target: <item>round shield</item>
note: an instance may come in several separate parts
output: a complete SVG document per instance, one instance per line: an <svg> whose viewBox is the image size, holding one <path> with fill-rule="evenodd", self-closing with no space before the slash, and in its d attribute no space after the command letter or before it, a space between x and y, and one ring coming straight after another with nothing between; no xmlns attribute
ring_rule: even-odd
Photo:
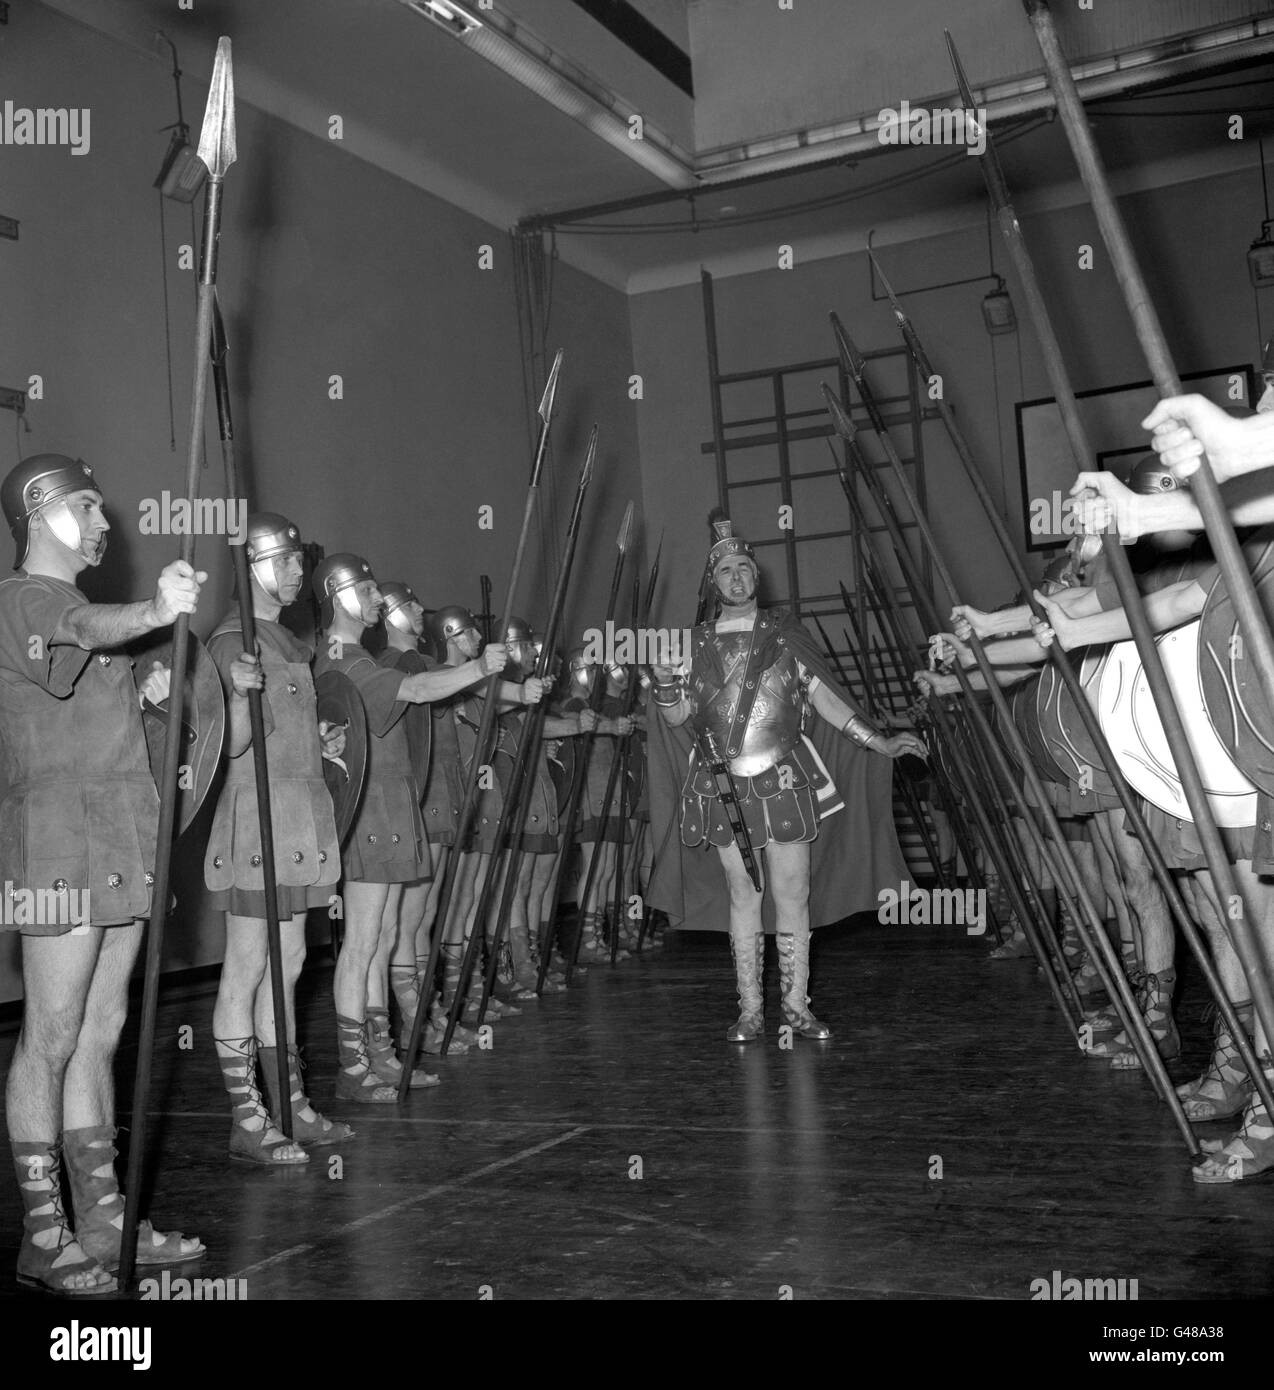
<svg viewBox="0 0 1274 1390"><path fill-rule="evenodd" d="M1200 673L1204 702L1213 727L1230 756L1262 791L1274 795L1274 719L1246 652L1246 644L1239 629L1229 591L1222 576L1210 588L1201 618ZM1267 618L1274 617L1274 541L1265 547L1253 570L1253 581Z"/></svg>
<svg viewBox="0 0 1274 1390"><path fill-rule="evenodd" d="M577 757L577 739L573 737L564 737L558 743L556 751L548 756L548 767L556 791L557 813L560 819L565 813L568 807L575 772Z"/></svg>
<svg viewBox="0 0 1274 1390"><path fill-rule="evenodd" d="M1098 687L1098 711L1103 731L1125 776L1134 789L1166 813L1181 820L1193 820L1134 642L1126 641L1112 645ZM1228 829L1254 823L1257 791L1235 764L1214 731L1203 702L1198 663L1200 624L1197 620L1161 636L1157 642L1170 685L1217 824Z"/></svg>
<svg viewBox="0 0 1274 1390"><path fill-rule="evenodd" d="M1009 701L1014 723L1022 737L1037 773L1046 780L1065 785L1067 780L1065 772L1053 758L1044 741L1037 706L1040 698L1041 678L1037 677L1013 687Z"/></svg>
<svg viewBox="0 0 1274 1390"><path fill-rule="evenodd" d="M337 670L328 670L314 679L318 720L345 728L345 746L340 759L323 758L324 778L332 798L334 817L339 840L343 845L356 818L365 782L367 762L367 734L365 710L357 689L347 676Z"/></svg>
<svg viewBox="0 0 1274 1390"><path fill-rule="evenodd" d="M179 740L176 803L174 818L176 832L179 836L194 820L216 776L222 751L225 731L225 701L217 666L192 631L188 636L187 660ZM152 775L162 798L164 752L166 740L170 699L159 706L143 699L142 717Z"/></svg>
<svg viewBox="0 0 1274 1390"><path fill-rule="evenodd" d="M1096 745L1087 730L1076 702L1054 666L1047 667L1047 692L1042 696L1039 706L1042 733L1050 752L1069 780L1082 790L1114 794L1114 781L1103 764ZM1095 652L1086 653L1077 674L1091 706L1095 708L1096 690L1109 648L1102 647Z"/></svg>

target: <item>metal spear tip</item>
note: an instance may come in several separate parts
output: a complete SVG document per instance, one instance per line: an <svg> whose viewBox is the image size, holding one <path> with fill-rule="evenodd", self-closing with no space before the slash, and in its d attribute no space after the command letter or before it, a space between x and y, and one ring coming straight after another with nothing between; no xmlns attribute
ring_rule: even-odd
<svg viewBox="0 0 1274 1390"><path fill-rule="evenodd" d="M836 432L844 438L851 441L855 439L857 431L845 410L839 398L826 383L821 383L821 388Z"/></svg>
<svg viewBox="0 0 1274 1390"><path fill-rule="evenodd" d="M545 425L549 424L552 416L559 376L564 354L563 350L559 349L555 357L543 395L537 412Z"/></svg>
<svg viewBox="0 0 1274 1390"><path fill-rule="evenodd" d="M627 552L631 539L634 509L634 503L630 500L627 505L617 538L617 548L622 555Z"/></svg>
<svg viewBox="0 0 1274 1390"><path fill-rule="evenodd" d="M212 179L217 180L223 178L227 169L236 160L236 138L233 76L230 38L222 36L218 42L214 67L197 153L207 168Z"/></svg>
<svg viewBox="0 0 1274 1390"><path fill-rule="evenodd" d="M590 484L594 471L599 432L599 426L595 423L592 427L589 438L585 462L581 474L580 487L585 488Z"/></svg>
<svg viewBox="0 0 1274 1390"><path fill-rule="evenodd" d="M829 316L837 343L838 352L843 366L857 379L861 379L865 361L845 329L838 315L833 310Z"/></svg>
<svg viewBox="0 0 1274 1390"><path fill-rule="evenodd" d="M905 320L906 316L886 275L872 248L868 247L869 260L882 284L893 309L900 321Z"/></svg>
<svg viewBox="0 0 1274 1390"><path fill-rule="evenodd" d="M949 30L943 30L950 60L957 81L957 85L962 102L966 110L973 110L973 98L971 89L956 47Z"/></svg>

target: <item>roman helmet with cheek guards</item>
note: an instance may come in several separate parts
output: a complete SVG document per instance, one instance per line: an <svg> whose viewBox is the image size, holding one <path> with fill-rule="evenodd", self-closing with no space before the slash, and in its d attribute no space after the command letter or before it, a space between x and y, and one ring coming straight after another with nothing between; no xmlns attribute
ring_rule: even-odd
<svg viewBox="0 0 1274 1390"><path fill-rule="evenodd" d="M75 492L87 489L99 490L91 466L81 460L58 454L39 454L23 460L12 469L0 485L0 503L18 547L13 569L20 568L28 554L30 518L41 511L52 534L67 548L82 554L83 537L78 524L65 505L65 499Z"/></svg>
<svg viewBox="0 0 1274 1390"><path fill-rule="evenodd" d="M534 630L526 619L511 615L506 626L503 641L510 650L510 663L526 673L532 672L538 657L538 646L534 639ZM522 649L518 655L514 655L514 647Z"/></svg>
<svg viewBox="0 0 1274 1390"><path fill-rule="evenodd" d="M405 606L410 603L420 604L419 599L409 585L398 581L386 581L378 586L384 602L384 617L387 624L391 624L400 631L410 636L415 636L415 628Z"/></svg>
<svg viewBox="0 0 1274 1390"><path fill-rule="evenodd" d="M472 613L466 608L460 605L447 605L430 614L428 620L429 632L439 659L445 659L449 641L458 638L468 630L481 631Z"/></svg>
<svg viewBox="0 0 1274 1390"><path fill-rule="evenodd" d="M361 607L353 591L357 584L366 580L376 581L369 563L360 556L347 552L340 552L324 559L315 569L312 583L315 596L321 603L330 601L334 611L337 607L347 616L359 622L363 620Z"/></svg>
<svg viewBox="0 0 1274 1390"><path fill-rule="evenodd" d="M1179 489L1179 484L1169 468L1163 463L1158 454L1151 453L1142 457L1130 471L1128 485L1131 490L1139 495L1148 496Z"/></svg>
<svg viewBox="0 0 1274 1390"><path fill-rule="evenodd" d="M281 600L273 560L277 556L303 552L299 529L283 515L271 512L259 512L250 515L247 522L245 542L247 560L252 574L262 589L274 600Z"/></svg>

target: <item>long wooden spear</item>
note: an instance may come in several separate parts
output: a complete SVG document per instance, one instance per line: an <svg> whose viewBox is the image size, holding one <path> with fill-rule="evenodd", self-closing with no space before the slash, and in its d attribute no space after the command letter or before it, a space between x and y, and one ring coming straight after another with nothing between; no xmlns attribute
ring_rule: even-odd
<svg viewBox="0 0 1274 1390"><path fill-rule="evenodd" d="M611 965L617 961L624 900L623 885L626 841L630 811L628 806L629 772L633 733L631 729L628 734L621 736L613 763L618 770L618 790L614 818L616 825L616 842L612 902ZM639 689L639 673L634 645L634 661L628 668L628 683L624 697L624 715L632 718ZM644 623L640 613L640 574L635 570L633 575L630 611L630 623L634 644ZM598 848L605 844L614 804L608 797L604 816L599 825Z"/></svg>
<svg viewBox="0 0 1274 1390"><path fill-rule="evenodd" d="M1274 1112L1274 1095L1264 1094L1272 1088L1257 1062L1245 1029L1241 1026L1193 918L1187 908L1161 850L1144 821L1137 796L1129 786L1068 655L1055 641L1048 650L1105 768L1110 775L1132 833L1139 839L1174 918L1201 970L1224 1021L1264 1101ZM1046 614L1032 596L1033 587L1023 561L992 498L944 389L936 402L953 447L1019 585L1036 617L1047 621ZM907 348L921 375L931 381L936 373L916 329L898 301L874 254L871 259L888 295ZM1022 241L1020 252L1032 288L1026 293L1033 321L1037 312L1048 318L1032 260L1016 219L1012 217L1014 239ZM998 181L987 180L994 199L996 192L1008 193L1002 173ZM1059 351L1054 363L1059 376L1067 375ZM1114 538L1106 538L1122 560L1127 560Z"/></svg>
<svg viewBox="0 0 1274 1390"><path fill-rule="evenodd" d="M274 1014L278 1096L291 1096L287 1033L286 994L283 972L269 785L268 763L261 690L249 690L248 699L266 917L266 939ZM210 346L227 500L241 498L226 361L228 346L219 305L214 296L212 337ZM244 653L259 655L245 539L229 545L237 592ZM291 1103L282 1106L281 1129L288 1139L294 1134Z"/></svg>
<svg viewBox="0 0 1274 1390"><path fill-rule="evenodd" d="M145 1183L147 1120L160 970L170 891L170 879L189 630L189 614L179 613L173 627L169 705L160 784L160 802L150 928L148 934L138 1058L134 1082L128 1180L120 1254L119 1283L125 1288L132 1280L136 1258L139 1204ZM208 346L212 327L223 180L236 155L234 95L230 39L220 37L197 154L208 169L198 290L190 432L185 496L192 515L199 484L209 368ZM181 539L178 558L193 566L195 539L192 528Z"/></svg>
<svg viewBox="0 0 1274 1390"><path fill-rule="evenodd" d="M479 786L493 743L501 672L495 672L487 681L483 706L468 782L455 829L455 838L440 885L432 940L398 1089L398 1103L405 1103L410 1089L411 1075L433 994L435 973L459 866L478 806ZM500 632L506 632L515 608L527 541L538 502L542 474L563 354L560 350L555 357L538 411L540 423L518 540L509 579Z"/></svg>
<svg viewBox="0 0 1274 1390"><path fill-rule="evenodd" d="M1119 961L1104 930L1103 918L1078 870L1022 737L1013 723L1006 699L975 633L969 642L998 716L1024 771L1033 801L1039 809L1056 847L1056 857L1064 873L1082 912L1076 919L1080 934L1092 956L1143 1067L1170 1110L1193 1159L1200 1155L1196 1140ZM874 430L914 520L918 534L952 602L959 603L958 592L889 434L865 373L866 362L835 315L831 317L844 367L852 374ZM1005 757L1003 749L979 723L988 747L998 761ZM976 703L968 706L976 724L982 714ZM967 680L957 663L957 676L966 688ZM869 490L877 484L869 475L865 480ZM906 565L910 557L899 558Z"/></svg>
<svg viewBox="0 0 1274 1390"><path fill-rule="evenodd" d="M525 717L486 879L474 915L475 926L463 958L460 975L451 1003L441 1053L447 1053L463 1007L464 998L485 932L485 925L500 877L498 871L505 848L509 850L478 1018L481 1025L495 980L501 941L508 923L522 856L520 841L525 827L544 723L550 703L547 690L543 699ZM545 681L553 658L562 611L575 557L585 496L594 471L598 432L594 426L569 517L565 546L534 674Z"/></svg>
<svg viewBox="0 0 1274 1390"><path fill-rule="evenodd" d="M964 741L957 737L941 699L930 702L930 709L961 785L961 794L976 823L984 845L1010 895L1011 902L1060 1011L1074 1030L1079 1024L1083 1012L1068 971L1056 964L1045 942L1048 938L1047 924L1037 923L1021 892L1001 841L995 834L985 807L1003 796L998 783L976 770L966 757ZM882 489L876 492L873 471L857 444L856 429L834 392L823 386L834 429L842 438L845 455L875 503L888 533L920 621L936 627L937 612L891 506ZM851 480L843 466L837 469L841 485L868 549L876 554L863 508ZM990 727L973 700L967 678L957 671L968 708L980 733L991 739ZM1048 859L1050 850L1033 820L1027 822L1043 855ZM1006 761L1001 758L1001 779L1012 785ZM1061 870L1049 859L1060 885Z"/></svg>

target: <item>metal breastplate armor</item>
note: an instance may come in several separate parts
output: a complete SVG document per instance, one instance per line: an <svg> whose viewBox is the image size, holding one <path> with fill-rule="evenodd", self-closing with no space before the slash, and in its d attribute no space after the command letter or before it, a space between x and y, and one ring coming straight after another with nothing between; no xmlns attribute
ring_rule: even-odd
<svg viewBox="0 0 1274 1390"><path fill-rule="evenodd" d="M718 687L702 662L693 663L689 687L695 710L693 718L696 729L712 735L718 748L726 755L730 771L737 776L754 776L773 766L801 740L804 697L798 662L786 649L771 666L751 677L746 670L748 652L752 644L752 632L711 633L706 639L717 649L725 676ZM731 744L730 733L742 695L752 692L751 681L755 681L755 696L746 724Z"/></svg>

